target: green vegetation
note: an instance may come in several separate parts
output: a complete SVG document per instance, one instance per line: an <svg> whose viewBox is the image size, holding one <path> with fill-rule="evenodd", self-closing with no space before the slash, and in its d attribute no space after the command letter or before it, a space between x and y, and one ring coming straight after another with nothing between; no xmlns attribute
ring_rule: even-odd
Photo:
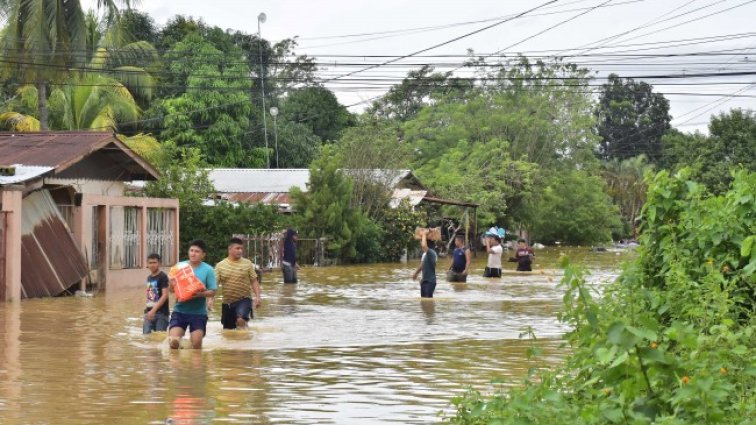
<svg viewBox="0 0 756 425"><path fill-rule="evenodd" d="M756 415L756 362L752 354L756 348L753 311L756 306L756 174L741 171L734 174L731 189L720 195L708 195L705 187L689 179L691 171L683 170L673 177L666 171L659 172L650 184L647 203L642 212L642 245L639 258L627 266L618 280L608 285L598 294L586 283L584 270L568 265L561 286L565 290L564 309L559 318L573 329L564 337L570 353L563 368L553 371L533 368L522 386L488 395L472 390L452 401L457 413L445 421L454 424L750 424ZM529 350L530 356L537 356L538 349Z"/></svg>
<svg viewBox="0 0 756 425"><path fill-rule="evenodd" d="M638 235L638 215L647 195L643 176L650 171L692 169L690 178L718 194L728 189L733 168L756 172L756 116L750 111L735 110L713 118L707 135L682 133L670 128L669 102L648 83L611 75L596 100L592 95L591 70L557 59L545 62L521 57L492 63L471 53L466 66L473 78L462 78L426 65L414 70L356 117L318 79L315 59L297 53L296 37L274 43L240 31L222 29L191 17L176 16L159 29L150 16L131 8L131 2L98 2L100 8L84 13L77 1L0 0L0 17L6 25L0 32L0 47L6 60L0 68L0 93L5 100L0 111L0 129L13 131L60 130L115 131L138 146L145 155L157 157L183 152L157 168L169 174L159 186L175 182L173 167L194 166L195 159L207 167L312 167L324 161L350 173L340 176L351 187L349 200L337 199L351 218L339 229L328 216L305 212L322 208L298 196L299 221L332 238L332 252L346 262L393 258L370 244L393 232L388 205L391 194L390 179L376 179L371 169L411 169L434 196L479 204L479 229L493 224L527 232L530 241L597 244ZM459 216L454 206L435 209L433 215ZM281 111L274 122L268 108L275 106ZM189 211L194 203L179 197Z"/></svg>

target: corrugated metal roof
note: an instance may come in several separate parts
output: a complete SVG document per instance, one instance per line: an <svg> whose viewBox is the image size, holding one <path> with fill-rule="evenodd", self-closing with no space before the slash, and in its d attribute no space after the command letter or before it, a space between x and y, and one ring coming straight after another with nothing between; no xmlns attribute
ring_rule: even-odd
<svg viewBox="0 0 756 425"><path fill-rule="evenodd" d="M401 202L406 199L408 200L411 206L416 206L421 203L427 194L426 190L397 189L396 189L392 192L392 197L389 204L392 208L398 207Z"/></svg>
<svg viewBox="0 0 756 425"><path fill-rule="evenodd" d="M157 178L159 174L153 167L129 148L112 133L98 132L49 132L15 133L0 132L0 161L6 164L21 164L29 166L45 166L54 168L57 175L97 153L119 165L130 174L126 179L144 179ZM92 164L88 164L86 168L90 169ZM100 162L97 158L94 163Z"/></svg>
<svg viewBox="0 0 756 425"><path fill-rule="evenodd" d="M86 262L48 191L42 190L33 193L23 199L21 281L23 298L56 296L81 280L89 273Z"/></svg>
<svg viewBox="0 0 756 425"><path fill-rule="evenodd" d="M289 192L291 187L297 187L303 191L307 191L307 185L310 175L309 169L209 169L209 177L218 193L280 193ZM352 169L345 172L351 175L367 175L376 181L384 182L393 187L397 186L402 180L412 176L411 170L367 169Z"/></svg>
<svg viewBox="0 0 756 425"><path fill-rule="evenodd" d="M223 193L221 197L223 199L234 202L257 203L261 203L269 205L288 205L292 202L289 193L277 192L252 192L250 193Z"/></svg>
<svg viewBox="0 0 756 425"><path fill-rule="evenodd" d="M307 188L306 185L309 180L309 169L210 169L209 172L209 177L218 193L232 193L289 192L290 188L294 186L306 192Z"/></svg>
<svg viewBox="0 0 756 425"><path fill-rule="evenodd" d="M14 164L15 170L15 174L12 176L0 176L0 186L20 183L37 178L53 170L55 168L48 166L29 166L17 164Z"/></svg>

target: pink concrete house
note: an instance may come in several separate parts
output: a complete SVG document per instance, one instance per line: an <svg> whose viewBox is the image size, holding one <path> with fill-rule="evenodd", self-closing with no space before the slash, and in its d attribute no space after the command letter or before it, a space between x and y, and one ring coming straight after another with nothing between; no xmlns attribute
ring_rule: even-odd
<svg viewBox="0 0 756 425"><path fill-rule="evenodd" d="M81 289L115 289L139 286L145 277L144 262L150 252L162 254L164 264L173 264L178 258L178 223L179 205L177 200L124 196L125 183L134 180L155 180L159 174L152 166L130 149L112 133L86 132L48 132L44 133L0 133L0 300L52 296Z"/></svg>

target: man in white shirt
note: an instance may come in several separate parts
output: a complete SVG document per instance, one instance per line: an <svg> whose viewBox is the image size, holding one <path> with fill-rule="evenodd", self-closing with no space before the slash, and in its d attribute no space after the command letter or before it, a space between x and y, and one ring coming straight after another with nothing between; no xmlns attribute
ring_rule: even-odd
<svg viewBox="0 0 756 425"><path fill-rule="evenodd" d="M485 238L486 249L488 256L487 266L484 272L484 277L492 277L501 278L501 258L503 250L500 237L497 235L493 235L487 234Z"/></svg>

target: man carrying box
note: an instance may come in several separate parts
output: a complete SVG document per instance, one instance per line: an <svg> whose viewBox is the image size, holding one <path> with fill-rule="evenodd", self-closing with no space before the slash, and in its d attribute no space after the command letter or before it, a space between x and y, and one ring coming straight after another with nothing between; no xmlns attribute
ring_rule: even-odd
<svg viewBox="0 0 756 425"><path fill-rule="evenodd" d="M205 285L205 290L197 293L191 299L184 301L176 300L169 324L169 340L171 348L178 349L180 345L180 340L185 334L188 326L192 348L197 349L202 348L202 342L206 332L206 327L208 319L207 298L213 298L217 286L214 269L202 260L206 257L207 247L203 240L195 240L190 243L188 254L189 260L178 264L188 264L192 269L196 278ZM171 292L175 292L176 279L172 277L170 282Z"/></svg>

